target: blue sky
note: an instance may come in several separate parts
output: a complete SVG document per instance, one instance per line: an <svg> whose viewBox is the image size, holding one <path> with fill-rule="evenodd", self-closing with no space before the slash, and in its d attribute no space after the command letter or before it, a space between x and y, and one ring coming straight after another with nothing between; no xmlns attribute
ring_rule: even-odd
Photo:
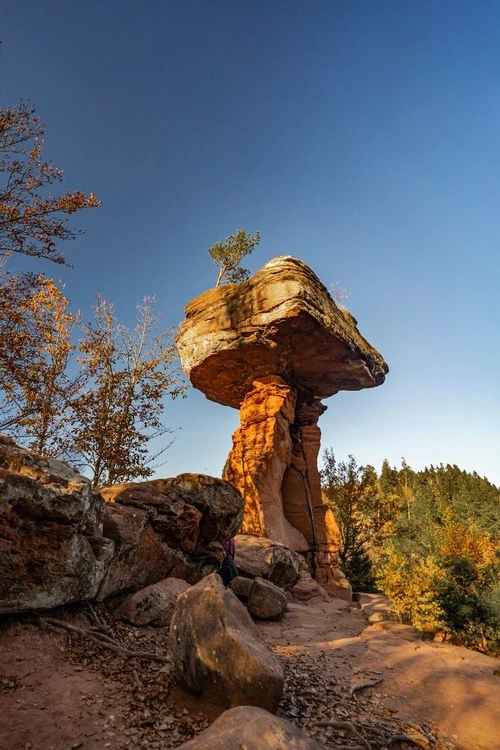
<svg viewBox="0 0 500 750"><path fill-rule="evenodd" d="M155 292L168 325L178 326L186 302L214 284L216 275L206 249L241 226L261 232L262 240L246 265L254 272L275 255L289 253L307 262L327 286L337 282L351 292L346 304L358 320L361 333L383 354L391 370L382 388L333 396L321 421L324 446L332 447L339 458L354 454L360 464L399 463L402 456L416 469L432 463L455 463L500 484L500 296L500 5L497 0L180 0L119 1L3 0L1 21L0 100L3 107L31 98L46 123L46 156L65 169L66 187L93 190L104 205L74 219L86 233L65 248L74 269L62 273L70 300L87 315L96 290L114 302L121 320L132 323L135 302ZM238 421L237 411L212 403L191 389L186 400L166 403L166 423L179 429L160 474L171 476L187 470L219 475ZM60 269L40 263L37 267L61 277Z"/></svg>

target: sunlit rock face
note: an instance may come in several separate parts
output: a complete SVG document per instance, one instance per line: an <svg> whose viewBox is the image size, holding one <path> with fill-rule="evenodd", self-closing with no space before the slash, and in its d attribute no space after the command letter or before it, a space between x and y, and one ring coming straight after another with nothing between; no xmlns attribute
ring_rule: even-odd
<svg viewBox="0 0 500 750"><path fill-rule="evenodd" d="M239 408L246 394L253 389L253 381L269 375L279 375L306 400L307 396L319 400L330 396L341 390L357 390L382 384L388 368L381 356L360 334L352 315L335 304L325 287L306 264L290 256L281 256L268 263L245 283L210 289L190 302L185 309L186 319L181 325L177 341L183 367L192 384L212 400L222 404Z"/></svg>
<svg viewBox="0 0 500 750"><path fill-rule="evenodd" d="M320 480L317 464L321 434L317 421L326 408L320 401L342 390L358 390L383 384L388 368L382 357L359 333L356 321L349 312L337 306L322 283L306 264L290 256L280 256L270 262L244 283L209 290L189 303L177 339L182 365L192 384L213 401L240 409L240 426L233 436L233 444L223 476L242 493L246 503L241 532L270 538L304 554L315 578L331 591L349 597L349 585L338 566L339 531L332 512L322 504Z"/></svg>
<svg viewBox="0 0 500 750"><path fill-rule="evenodd" d="M80 474L63 461L46 457L18 446L8 437L0 435L0 614L14 613L37 609L48 609L72 602L94 598L115 550L113 540L103 537L104 502L91 488L90 480Z"/></svg>
<svg viewBox="0 0 500 750"><path fill-rule="evenodd" d="M301 526L293 526L287 519L284 512L281 491L283 477L292 457L292 445L291 428L295 418L296 392L279 377L268 376L253 382L254 389L248 393L242 404L240 412L240 426L233 435L233 445L224 470L224 478L240 490L246 503L241 533L264 536L296 550L307 551L309 547L307 540L299 530Z"/></svg>

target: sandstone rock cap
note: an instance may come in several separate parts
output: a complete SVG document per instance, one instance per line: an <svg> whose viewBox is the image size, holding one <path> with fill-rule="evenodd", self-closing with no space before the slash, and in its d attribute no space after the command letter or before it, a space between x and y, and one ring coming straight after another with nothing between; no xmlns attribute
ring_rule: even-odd
<svg viewBox="0 0 500 750"><path fill-rule="evenodd" d="M186 320L181 324L177 339L182 365L192 384L213 401L238 408L256 378L279 375L305 398L324 399L341 390L358 390L383 384L388 368L382 357L359 333L356 321L348 311L336 305L325 286L305 263L286 254L273 259L249 279L241 284L219 287L207 291L190 302L185 309Z"/></svg>

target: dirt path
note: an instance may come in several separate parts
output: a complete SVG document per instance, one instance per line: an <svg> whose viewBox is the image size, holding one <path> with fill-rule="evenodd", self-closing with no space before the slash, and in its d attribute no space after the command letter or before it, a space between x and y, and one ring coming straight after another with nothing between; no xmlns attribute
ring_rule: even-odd
<svg viewBox="0 0 500 750"><path fill-rule="evenodd" d="M500 746L500 677L496 672L499 666L498 660L465 648L431 641L422 641L413 628L384 620L365 629L360 639L365 647L362 664L366 669L382 669L386 678L384 682L384 703L389 708L395 708L400 716L409 720L413 717L435 725L458 746L471 750L497 750ZM385 604L383 597L372 596L372 601L375 605L379 599ZM365 606L370 612L371 604L365 596Z"/></svg>
<svg viewBox="0 0 500 750"><path fill-rule="evenodd" d="M312 609L293 605L281 632L276 633L276 624L259 626L267 632L265 638L288 661L297 664L307 675L301 690L295 691L299 696L299 714L308 712L308 696L304 697L307 682L317 684L316 703L310 710L311 718L296 716L295 721L311 729L322 710L325 720L330 717L362 724L373 722L380 727L388 724L421 743L423 747L455 747L461 750L498 750L500 746L500 677L495 672L500 667L496 659L464 648L422 640L414 628L386 620L368 625L367 618L378 612L388 612L388 602L381 596L363 595L362 610L337 602L323 603ZM329 747L335 747L337 739L335 731L325 738L323 729L318 729L318 737ZM379 685L357 692L352 699L349 692L355 685L380 680ZM366 738L375 742L378 734L367 731Z"/></svg>
<svg viewBox="0 0 500 750"><path fill-rule="evenodd" d="M301 726L328 748L407 747L471 750L500 750L498 719L500 695L496 660L462 648L421 640L413 629L388 620L368 625L367 617L388 607L382 597L364 595L361 609L338 600L310 605L291 604L284 622L258 624L263 639L285 660L286 686L279 713ZM12 750L84 750L139 748L162 750L176 747L207 726L222 711L187 695L174 684L168 664L124 658L85 639L72 639L65 632L43 631L36 625L8 618L0 624L0 747ZM166 654L166 634L163 629L136 628L114 621L111 611L100 610L122 642L131 648ZM84 626L89 625L83 610L68 609L58 615ZM354 687L377 681L376 685L352 691ZM405 736L416 744L398 742Z"/></svg>

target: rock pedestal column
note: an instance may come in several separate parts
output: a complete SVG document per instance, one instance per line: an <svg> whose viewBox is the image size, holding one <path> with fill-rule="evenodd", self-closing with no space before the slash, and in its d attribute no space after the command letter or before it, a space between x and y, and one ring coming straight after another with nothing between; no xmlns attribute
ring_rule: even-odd
<svg viewBox="0 0 500 750"><path fill-rule="evenodd" d="M318 401L311 404L302 404L297 407L296 417L292 430L292 459L284 475L282 486L283 507L286 518L307 538L309 549L307 557L313 576L321 585L335 593L350 598L350 585L338 565L338 552L340 541L340 533L332 511L322 501L321 481L317 463L320 448L321 432L317 421L327 408Z"/></svg>
<svg viewBox="0 0 500 750"><path fill-rule="evenodd" d="M240 426L233 436L233 448L229 455L224 472L224 478L239 489L245 499L245 510L241 529L242 533L268 537L304 554L317 581L336 594L350 596L349 585L339 568L337 555L340 536L332 511L322 503L320 475L317 466L321 434L317 421L326 408L319 402L296 406L296 392L278 376L267 376L253 382L253 390L245 397L240 412Z"/></svg>
<svg viewBox="0 0 500 750"><path fill-rule="evenodd" d="M292 459L292 441L290 429L295 420L296 392L279 376L267 376L253 382L253 388L244 399L240 411L240 426L233 435L233 447L228 457L224 471L224 478L241 492L246 502L241 532L270 538L287 546L296 551L307 552L310 546L303 534L287 520L283 507L281 488L284 474Z"/></svg>

